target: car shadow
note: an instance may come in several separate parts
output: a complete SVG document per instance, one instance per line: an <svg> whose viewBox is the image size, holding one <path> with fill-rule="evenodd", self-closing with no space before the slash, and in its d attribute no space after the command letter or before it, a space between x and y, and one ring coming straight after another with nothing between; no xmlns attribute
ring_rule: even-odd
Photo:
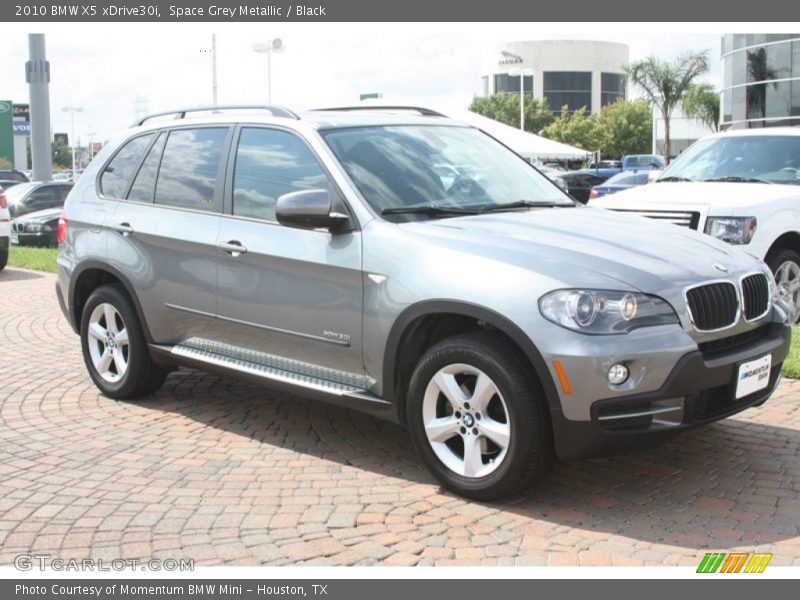
<svg viewBox="0 0 800 600"><path fill-rule="evenodd" d="M483 504L488 513L497 510L528 520L593 531L602 537L622 536L646 542L693 548L712 548L773 543L800 535L800 431L733 418L683 432L668 443L656 448L608 458L557 463L545 480L521 494L495 503L476 503L445 492L454 501L446 505ZM242 381L183 368L170 376L160 391L137 404L153 410L177 413L206 425L249 438L255 442L283 448L407 482L436 486L435 481L411 447L408 434L402 427L341 408L285 394Z"/></svg>
<svg viewBox="0 0 800 600"><path fill-rule="evenodd" d="M6 267L6 268L0 271L0 282L8 281L8 282L40 279L44 277L44 275L37 272Z"/></svg>

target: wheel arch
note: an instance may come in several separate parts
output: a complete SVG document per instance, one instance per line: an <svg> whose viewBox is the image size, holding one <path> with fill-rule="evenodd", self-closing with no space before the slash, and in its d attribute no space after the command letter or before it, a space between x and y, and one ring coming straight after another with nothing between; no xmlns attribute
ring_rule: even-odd
<svg viewBox="0 0 800 600"><path fill-rule="evenodd" d="M71 324L76 332L80 332L81 317L85 303L93 291L101 285L117 283L122 285L133 304L144 333L147 342L152 344L153 340L138 298L129 280L117 269L105 263L97 261L87 261L80 264L73 272L70 281L68 295L68 306L71 317Z"/></svg>
<svg viewBox="0 0 800 600"><path fill-rule="evenodd" d="M558 393L543 357L534 343L519 327L506 317L497 312L479 305L448 300L432 300L418 303L407 308L397 317L388 335L383 364L383 394L385 399L393 403L400 422L405 424L405 394L413 368L426 349L433 343L448 336L473 330L487 329L496 331L508 339L524 360L531 366L544 394L549 412L555 409L560 413L561 409Z"/></svg>
<svg viewBox="0 0 800 600"><path fill-rule="evenodd" d="M765 260L768 260L771 256L780 251L785 249L792 250L800 254L800 234L796 231L790 231L782 234L772 243L765 255Z"/></svg>

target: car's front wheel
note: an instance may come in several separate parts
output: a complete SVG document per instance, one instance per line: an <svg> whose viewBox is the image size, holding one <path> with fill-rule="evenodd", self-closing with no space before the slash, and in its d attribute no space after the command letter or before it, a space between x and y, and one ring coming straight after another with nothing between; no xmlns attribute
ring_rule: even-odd
<svg viewBox="0 0 800 600"><path fill-rule="evenodd" d="M411 436L415 447L435 476L448 488L461 495L484 501L495 500L521 490L544 476L553 461L552 438L543 397L527 366L502 338L489 333L482 332L449 337L430 348L417 364L409 386L407 413Z"/></svg>
<svg viewBox="0 0 800 600"><path fill-rule="evenodd" d="M767 263L774 275L779 292L783 294L795 307L795 323L800 317L800 254L791 249L782 249L767 257Z"/></svg>
<svg viewBox="0 0 800 600"><path fill-rule="evenodd" d="M94 291L84 305L81 323L81 342L85 364L94 383L105 395L117 399L128 399L150 394L161 386L168 371L154 363L148 350L142 327L132 303L124 289L118 285L103 285Z"/></svg>
<svg viewBox="0 0 800 600"><path fill-rule="evenodd" d="M1 271L7 266L9 254L9 250L10 249L6 248L4 249L0 249L0 271Z"/></svg>

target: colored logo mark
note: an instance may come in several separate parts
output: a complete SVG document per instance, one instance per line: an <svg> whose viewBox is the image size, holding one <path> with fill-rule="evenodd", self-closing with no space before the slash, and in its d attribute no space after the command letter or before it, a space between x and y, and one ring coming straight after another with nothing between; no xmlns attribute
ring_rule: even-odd
<svg viewBox="0 0 800 600"><path fill-rule="evenodd" d="M697 569L696 573L763 573L773 557L773 553L706 553Z"/></svg>

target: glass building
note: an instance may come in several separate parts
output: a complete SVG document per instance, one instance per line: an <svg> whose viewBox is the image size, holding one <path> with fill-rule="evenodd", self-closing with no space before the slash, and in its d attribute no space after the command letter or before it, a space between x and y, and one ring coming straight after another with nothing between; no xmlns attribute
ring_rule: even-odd
<svg viewBox="0 0 800 600"><path fill-rule="evenodd" d="M482 90L484 95L499 93L519 93L522 82L524 92L539 100L546 100L551 111L557 115L566 106L571 112L585 107L588 113L599 113L604 106L626 97L626 84L623 72L629 61L629 49L625 44L585 40L541 40L504 43L497 46L484 56L482 67Z"/></svg>
<svg viewBox="0 0 800 600"><path fill-rule="evenodd" d="M722 56L724 85L722 94L721 128L751 128L777 126L800 125L800 34L725 34L722 39Z"/></svg>

